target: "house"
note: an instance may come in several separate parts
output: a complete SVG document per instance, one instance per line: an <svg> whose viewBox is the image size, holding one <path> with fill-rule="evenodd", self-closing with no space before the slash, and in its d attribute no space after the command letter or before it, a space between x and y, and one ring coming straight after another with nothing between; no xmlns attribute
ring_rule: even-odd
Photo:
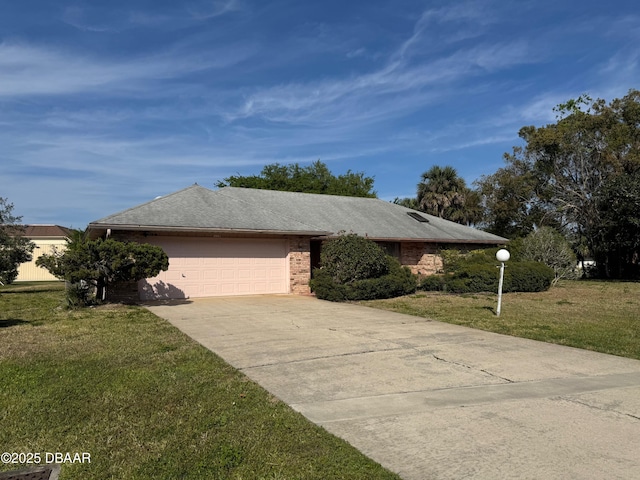
<svg viewBox="0 0 640 480"><path fill-rule="evenodd" d="M32 241L36 246L33 252L32 260L19 265L18 270L17 282L24 281L56 281L58 279L49 273L46 269L36 266L36 261L42 254L51 254L56 250L60 250L66 248L66 240L70 233L70 229L56 225L33 224L24 226L24 232L23 236Z"/></svg>
<svg viewBox="0 0 640 480"><path fill-rule="evenodd" d="M309 283L313 267L318 266L322 241L345 232L365 236L377 242L390 254L395 256L415 273L426 275L441 269L440 249L453 247L466 249L500 245L506 243L507 239L378 199L324 195L229 187L212 190L195 185L90 223L88 229L92 238L109 237L123 241L136 241L161 246L169 257L170 268L154 278L144 280L123 290L109 293L111 299L130 299L134 296L145 299L281 293L310 294Z"/></svg>

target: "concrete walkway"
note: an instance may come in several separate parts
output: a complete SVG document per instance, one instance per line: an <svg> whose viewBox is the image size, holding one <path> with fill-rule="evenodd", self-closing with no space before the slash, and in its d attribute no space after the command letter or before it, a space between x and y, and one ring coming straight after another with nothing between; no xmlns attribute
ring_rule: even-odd
<svg viewBox="0 0 640 480"><path fill-rule="evenodd" d="M296 296L265 296L200 299L177 305L149 305L149 310L170 322L314 422L332 432L405 479L640 479L640 361L494 334L390 312Z"/></svg>

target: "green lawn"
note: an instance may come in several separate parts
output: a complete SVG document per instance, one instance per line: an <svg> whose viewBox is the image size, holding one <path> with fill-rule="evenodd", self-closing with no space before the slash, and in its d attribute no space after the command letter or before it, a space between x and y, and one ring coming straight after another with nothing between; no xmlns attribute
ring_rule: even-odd
<svg viewBox="0 0 640 480"><path fill-rule="evenodd" d="M61 479L105 480L110 479L388 479L397 478L344 442L311 423L216 356L187 337L165 321L136 306L107 306L71 311L62 308L63 284L49 283L36 285L14 285L0 288L0 451L41 453L48 452L89 452L92 463L62 465ZM0 464L0 471L15 470L25 465Z"/></svg>
<svg viewBox="0 0 640 480"><path fill-rule="evenodd" d="M368 306L435 319L440 321L467 326L494 332L587 349L631 358L640 359L640 282L564 281L544 293L511 293L503 295L501 317L496 317L497 294L470 294L460 295L426 292L394 299L360 302Z"/></svg>

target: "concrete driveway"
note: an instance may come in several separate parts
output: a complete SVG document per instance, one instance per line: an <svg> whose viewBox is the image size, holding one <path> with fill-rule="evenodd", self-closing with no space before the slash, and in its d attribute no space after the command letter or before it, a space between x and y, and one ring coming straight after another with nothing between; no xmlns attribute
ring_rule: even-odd
<svg viewBox="0 0 640 480"><path fill-rule="evenodd" d="M640 479L640 361L510 337L354 305L336 304L297 295L199 299L176 305L149 305L150 309L217 354L292 407L407 480L442 479Z"/></svg>

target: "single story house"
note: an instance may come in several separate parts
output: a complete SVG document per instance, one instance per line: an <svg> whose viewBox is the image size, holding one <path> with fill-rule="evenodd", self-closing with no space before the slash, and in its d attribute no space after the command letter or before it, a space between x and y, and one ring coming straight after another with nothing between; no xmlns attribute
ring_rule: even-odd
<svg viewBox="0 0 640 480"><path fill-rule="evenodd" d="M33 252L31 261L20 264L18 268L18 275L15 281L54 281L58 280L45 269L37 266L36 261L42 254L51 254L56 250L60 251L66 248L66 240L70 233L70 229L56 225L30 224L32 225L24 225L24 232L23 236L32 241L36 246Z"/></svg>
<svg viewBox="0 0 640 480"><path fill-rule="evenodd" d="M379 243L384 249L417 274L432 274L441 268L440 249L452 247L466 249L503 245L507 239L378 199L300 193L230 187L212 190L195 185L90 223L88 229L92 238L109 237L123 241L135 241L161 246L169 257L169 269L156 277L144 280L121 291L108 293L110 299L130 299L137 295L140 299L179 298L234 295L291 293L308 295L312 268L319 265L322 242L343 232L365 236Z"/></svg>

